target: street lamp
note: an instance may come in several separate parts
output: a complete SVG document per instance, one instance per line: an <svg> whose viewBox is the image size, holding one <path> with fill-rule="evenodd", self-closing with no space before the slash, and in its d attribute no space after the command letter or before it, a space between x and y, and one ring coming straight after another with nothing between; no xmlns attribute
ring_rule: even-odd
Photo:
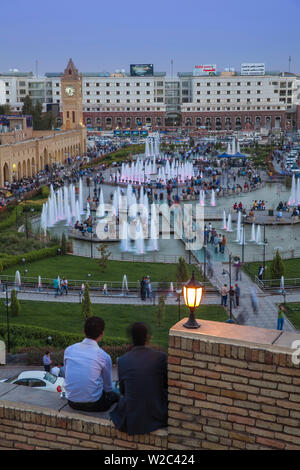
<svg viewBox="0 0 300 470"><path fill-rule="evenodd" d="M177 296L178 308L178 321L180 321L181 314L180 309L180 298L182 294L182 289L177 289L176 292Z"/></svg>
<svg viewBox="0 0 300 470"><path fill-rule="evenodd" d="M9 313L8 309L10 305L10 303L8 297L8 286L6 282L6 295L5 299L6 311L7 329L7 352L10 353L10 332L9 317Z"/></svg>
<svg viewBox="0 0 300 470"><path fill-rule="evenodd" d="M194 315L195 310L201 303L203 287L201 283L195 279L194 274L194 270L192 273L192 277L183 287L183 294L186 306L189 307L190 313L188 321L183 325L185 328L196 329L201 326L195 319L195 313Z"/></svg>
<svg viewBox="0 0 300 470"><path fill-rule="evenodd" d="M231 269L232 255L233 254L229 253L229 271L226 271L224 268L222 274L224 275L228 274L229 276L229 303L230 317L230 321L232 321L232 300L230 294L231 289L232 285L231 283L232 283Z"/></svg>

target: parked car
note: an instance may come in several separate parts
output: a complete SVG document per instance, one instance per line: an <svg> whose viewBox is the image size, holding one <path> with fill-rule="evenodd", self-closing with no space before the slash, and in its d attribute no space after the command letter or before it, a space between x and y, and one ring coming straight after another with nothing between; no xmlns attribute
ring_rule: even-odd
<svg viewBox="0 0 300 470"><path fill-rule="evenodd" d="M0 382L26 386L47 391L62 393L64 392L64 378L55 376L49 372L47 372L40 370L34 370L32 371L25 371L18 374L10 378L0 380Z"/></svg>

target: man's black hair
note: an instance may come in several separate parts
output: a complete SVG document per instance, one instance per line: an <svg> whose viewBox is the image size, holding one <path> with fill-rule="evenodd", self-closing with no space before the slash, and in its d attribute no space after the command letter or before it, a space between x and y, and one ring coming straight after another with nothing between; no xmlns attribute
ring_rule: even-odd
<svg viewBox="0 0 300 470"><path fill-rule="evenodd" d="M103 332L105 327L105 323L103 319L99 317L93 316L88 318L85 322L84 327L84 331L87 338L91 339L95 339L99 337Z"/></svg>
<svg viewBox="0 0 300 470"><path fill-rule="evenodd" d="M141 322L134 322L129 328L129 333L132 339L133 345L136 346L143 346L145 345L150 334L150 330L148 326L145 323Z"/></svg>

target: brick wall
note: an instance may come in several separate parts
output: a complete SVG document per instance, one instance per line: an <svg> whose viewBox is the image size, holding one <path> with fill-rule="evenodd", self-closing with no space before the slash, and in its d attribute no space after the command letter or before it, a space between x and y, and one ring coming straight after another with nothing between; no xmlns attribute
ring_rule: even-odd
<svg viewBox="0 0 300 470"><path fill-rule="evenodd" d="M50 450L54 449L69 450L94 450L105 449L110 450L114 449L127 450L159 450L167 448L167 432L162 429L148 435L130 436L117 430L107 419L54 411L44 408L39 408L14 403L0 401L0 450L10 449L35 450Z"/></svg>
<svg viewBox="0 0 300 470"><path fill-rule="evenodd" d="M300 368L292 363L290 346L293 339L299 339L300 335L291 335L272 330L224 324L218 332L223 338L216 336L214 322L201 322L201 329L192 331L182 328L182 321L171 329L169 340L169 448L180 449L300 449Z"/></svg>

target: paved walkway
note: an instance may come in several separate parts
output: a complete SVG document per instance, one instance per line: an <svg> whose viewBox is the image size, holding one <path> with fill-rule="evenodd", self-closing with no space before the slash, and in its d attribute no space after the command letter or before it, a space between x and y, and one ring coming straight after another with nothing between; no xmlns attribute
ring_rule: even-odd
<svg viewBox="0 0 300 470"><path fill-rule="evenodd" d="M268 294L262 291L244 272L240 271L240 280L236 282L236 275L235 270L232 266L232 283L233 287L238 282L241 291L240 306L232 309L233 316L236 318L241 314L244 318L240 323L242 324L264 328L275 329L277 328L277 318L278 304L283 302L283 296L281 295ZM228 263L216 262L212 262L213 270L213 277L210 278L211 283L220 291L225 282L229 288ZM300 294L295 293L286 295L286 302L300 302ZM253 291L257 297L258 305L257 313L254 313L252 306L251 297ZM295 329L286 317L285 319L284 326L284 331L295 331ZM223 273L223 269L228 272L224 275ZM228 313L229 311L229 307L227 307ZM229 294L228 296L228 303L229 301Z"/></svg>

